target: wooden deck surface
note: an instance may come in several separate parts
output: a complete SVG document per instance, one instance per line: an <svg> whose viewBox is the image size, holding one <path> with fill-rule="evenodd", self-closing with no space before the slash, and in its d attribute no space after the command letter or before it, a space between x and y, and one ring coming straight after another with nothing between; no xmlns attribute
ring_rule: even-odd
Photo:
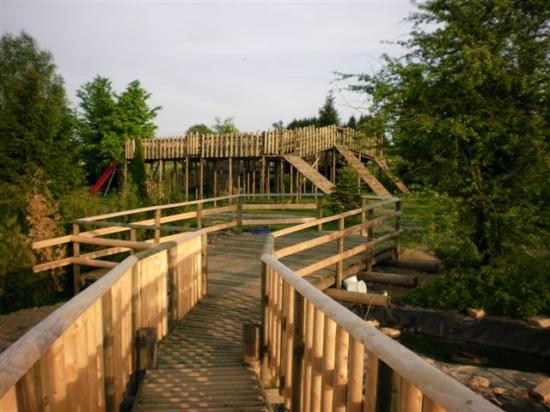
<svg viewBox="0 0 550 412"><path fill-rule="evenodd" d="M148 370L141 385L135 407L136 411L171 410L224 411L255 411L268 410L268 405L263 392L253 372L244 366L242 360L242 324L260 321L260 259L266 235L243 233L238 234L223 234L208 247L208 294L176 327L171 333L160 342L157 369ZM336 253L336 243L332 243L281 260L294 270ZM323 233L310 231L300 233L277 239L276 249L309 239ZM346 249L356 245L360 242L359 235L346 238ZM317 273L316 277L334 276L334 269L330 268Z"/></svg>

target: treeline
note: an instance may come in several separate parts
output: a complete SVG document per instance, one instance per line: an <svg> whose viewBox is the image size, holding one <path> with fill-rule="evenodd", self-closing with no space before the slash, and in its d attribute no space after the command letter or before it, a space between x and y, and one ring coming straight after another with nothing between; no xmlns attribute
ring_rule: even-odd
<svg viewBox="0 0 550 412"><path fill-rule="evenodd" d="M151 138L156 128L153 122L159 107L149 108L150 95L137 80L131 81L122 93L115 92L109 79L99 76L83 85L78 91L78 108L70 107L61 76L57 73L52 55L38 47L36 41L26 33L17 36L6 34L0 39L0 161L0 269L0 312L53 302L71 291L65 285L66 274L58 270L34 275L29 269L37 258L60 258L67 252L61 248L42 251L49 256L38 256L31 252L30 245L33 241L64 234L67 222L80 216L115 209L135 207L147 202L144 186L145 176L144 165L138 162L130 168L134 183L121 190L120 174L115 175L113 196L103 198L89 196L89 189L111 161L122 163L124 140L129 137Z"/></svg>

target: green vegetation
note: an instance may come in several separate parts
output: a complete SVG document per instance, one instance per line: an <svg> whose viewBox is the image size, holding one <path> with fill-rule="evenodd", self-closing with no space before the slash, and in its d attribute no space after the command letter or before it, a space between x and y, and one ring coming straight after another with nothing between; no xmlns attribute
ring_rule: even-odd
<svg viewBox="0 0 550 412"><path fill-rule="evenodd" d="M319 109L318 116L314 117L298 119L293 120L287 125L287 129L293 129L314 126L322 127L332 125L340 125L339 115L334 104L334 97L332 93L329 93L326 98L323 106ZM282 128L282 120L277 123L274 123L273 126L275 129Z"/></svg>
<svg viewBox="0 0 550 412"><path fill-rule="evenodd" d="M327 207L335 213L340 213L347 210L355 209L361 206L361 196L360 185L357 174L353 168L349 166L346 166L338 171L335 188L331 194L327 198Z"/></svg>
<svg viewBox="0 0 550 412"><path fill-rule="evenodd" d="M440 307L482 306L494 313L524 316L538 312L548 313L549 268L547 247L549 215L546 201L550 196L550 169L548 165L548 58L550 42L548 35L549 9L544 1L508 1L494 0L483 2L434 0L421 4L419 12L411 16L414 27L409 39L399 43L409 51L401 58L384 57L385 66L377 73L343 77L355 79L352 90L370 95L373 101L369 124L370 130L391 137L393 153L401 159L402 174L408 181L430 189L445 202L442 215L443 231L428 230L432 235L433 250L446 261L451 273L447 278L416 290L410 296L410 303Z"/></svg>

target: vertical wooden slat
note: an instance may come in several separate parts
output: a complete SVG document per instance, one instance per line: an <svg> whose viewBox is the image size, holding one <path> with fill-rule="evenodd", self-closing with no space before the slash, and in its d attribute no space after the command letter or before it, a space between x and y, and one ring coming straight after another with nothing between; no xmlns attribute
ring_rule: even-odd
<svg viewBox="0 0 550 412"><path fill-rule="evenodd" d="M365 412L376 412L376 406L377 402L376 398L377 394L378 376L378 366L379 362L378 359L372 352L368 351L367 354L367 374L366 397L366 401Z"/></svg>
<svg viewBox="0 0 550 412"><path fill-rule="evenodd" d="M14 386L5 394L0 399L0 409L1 411L12 412L18 412L17 398L16 393L16 387Z"/></svg>
<svg viewBox="0 0 550 412"><path fill-rule="evenodd" d="M77 264L73 264L73 276L74 294L76 295L80 290L81 284L80 286L81 281L80 272L80 265ZM80 256L80 243L72 241L73 249L73 256L76 257ZM74 223L72 226L73 231L73 235L75 236L79 235L80 230L78 224Z"/></svg>
<svg viewBox="0 0 550 412"><path fill-rule="evenodd" d="M446 410L440 405L436 402L430 399L431 398L424 397L422 412L445 412Z"/></svg>
<svg viewBox="0 0 550 412"><path fill-rule="evenodd" d="M298 412L302 410L302 386L304 374L304 343L305 333L304 329L305 307L305 302L303 296L296 291L293 291L294 297L294 319L293 324L294 326L292 358L292 391L291 410Z"/></svg>
<svg viewBox="0 0 550 412"><path fill-rule="evenodd" d="M344 261L340 260L337 264L336 283L336 288L341 288L343 280L343 273ZM337 253L339 254L343 253L344 249L344 236L341 236L337 241ZM341 233L345 228L345 218L341 217L338 221L338 229Z"/></svg>
<svg viewBox="0 0 550 412"><path fill-rule="evenodd" d="M311 399L312 364L313 346L314 307L315 306L306 300L305 306L306 308L305 321L305 341L304 364L304 373L302 395L303 393L303 411L310 411Z"/></svg>
<svg viewBox="0 0 550 412"><path fill-rule="evenodd" d="M422 412L422 401L423 396L421 391L416 387L405 379L401 377L400 406L400 410L412 412Z"/></svg>
<svg viewBox="0 0 550 412"><path fill-rule="evenodd" d="M323 362L322 358L323 354L324 326L324 320L325 316L321 310L315 308L314 313L314 331L313 336L314 336L312 352L312 372L311 395L311 411L319 411L321 407L322 377L322 366Z"/></svg>
<svg viewBox="0 0 550 412"><path fill-rule="evenodd" d="M348 387L347 396L347 411L352 412L360 412L362 409L363 394L362 393L363 385L364 363L364 347L362 343L354 338L350 338L349 357Z"/></svg>
<svg viewBox="0 0 550 412"><path fill-rule="evenodd" d="M324 331L324 336L322 374L322 386L321 409L324 412L332 412L333 406L333 398L334 392L333 388L334 380L335 356L336 330L336 323L327 316L325 316Z"/></svg>
<svg viewBox="0 0 550 412"><path fill-rule="evenodd" d="M293 383L292 378L292 373L294 349L294 303L295 299L294 292L290 284L285 282L286 292L286 336L285 335L286 343L285 347L286 351L284 352L285 360L284 362L285 368L284 390L283 391L285 408L290 410L291 406L292 392L292 387Z"/></svg>
<svg viewBox="0 0 550 412"><path fill-rule="evenodd" d="M335 360L334 377L334 382L333 386L334 390L334 412L342 412L346 411L346 397L348 378L348 358L349 334L341 327L337 325L336 334Z"/></svg>

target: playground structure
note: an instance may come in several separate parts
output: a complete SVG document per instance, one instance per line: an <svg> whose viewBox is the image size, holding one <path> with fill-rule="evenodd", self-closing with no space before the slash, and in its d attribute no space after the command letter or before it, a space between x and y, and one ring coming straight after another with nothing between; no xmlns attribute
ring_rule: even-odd
<svg viewBox="0 0 550 412"><path fill-rule="evenodd" d="M143 208L83 218L73 222L73 234L33 243L33 249L72 244L73 255L58 261L39 263L36 272L73 264L76 282L80 282L80 267L108 269L105 274L29 331L0 355L0 411L55 410L116 410L132 402L134 410L175 410L242 411L272 410L263 388L272 384L279 390L284 406L291 411L382 411L397 410L415 412L466 411L499 411L495 406L361 319L329 296L345 279L388 258L399 259L401 201L394 197L363 197L362 207L331 216L318 216L319 194L273 194L235 195ZM256 239L242 234L230 235L217 246L207 241L212 234L231 228L262 225L286 226ZM271 216L267 213L310 211L314 216ZM131 253L119 263L98 258ZM373 296L376 305L388 305L388 296ZM258 241L264 241L263 253L259 250ZM94 249L84 252L80 246Z"/></svg>
<svg viewBox="0 0 550 412"><path fill-rule="evenodd" d="M360 180L377 196L391 196L390 192L363 162L367 162L380 174L384 174L397 191L408 192L407 188L391 170L384 156L383 139L366 136L352 128L322 127L310 127L292 130L278 130L254 133L214 134L200 135L195 133L180 137L147 139L142 141L144 161L150 166L150 174L158 189L170 183L185 195L185 199L189 200L191 194L201 199L208 195L215 197L237 193L253 194L322 192L326 194L331 192L336 181L337 171L343 164L349 164L358 174ZM135 140L127 140L125 147L126 163L134 158L136 147ZM123 172L127 175L127 163Z"/></svg>

